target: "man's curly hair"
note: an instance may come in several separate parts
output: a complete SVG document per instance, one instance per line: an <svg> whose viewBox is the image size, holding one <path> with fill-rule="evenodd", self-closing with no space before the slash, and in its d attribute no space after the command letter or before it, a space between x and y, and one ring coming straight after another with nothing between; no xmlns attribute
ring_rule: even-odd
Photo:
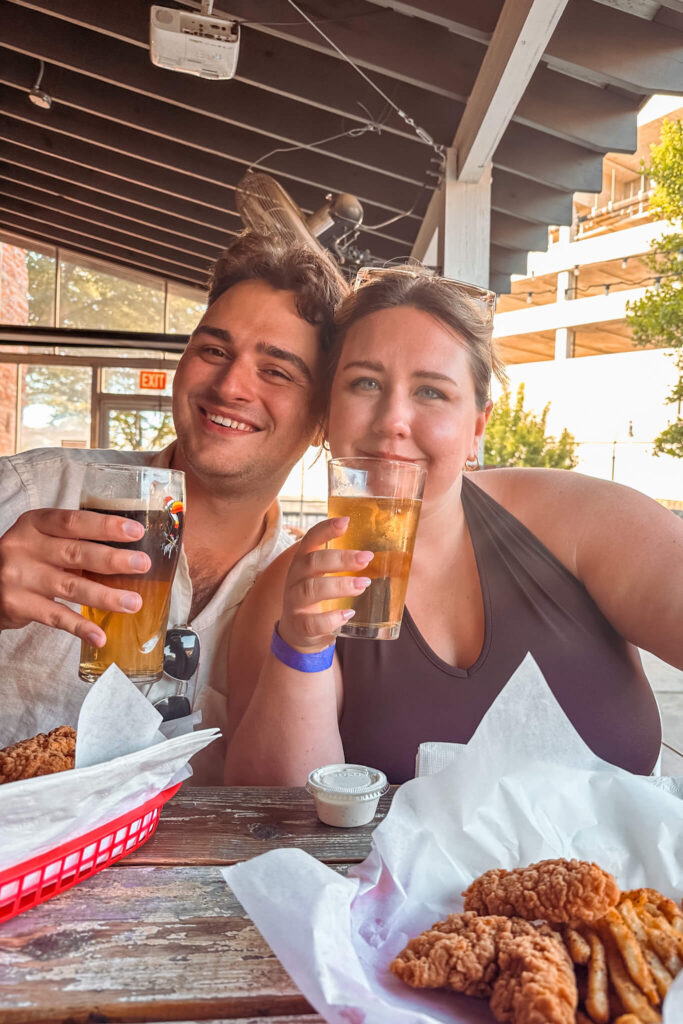
<svg viewBox="0 0 683 1024"><path fill-rule="evenodd" d="M290 245L248 231L243 233L218 257L211 274L208 300L209 306L234 285L247 280L261 280L278 290L292 291L296 297L296 307L300 316L309 323L320 328L320 342L324 353L331 350L334 313L341 301L349 292L349 286L333 261L324 254L302 244Z"/></svg>

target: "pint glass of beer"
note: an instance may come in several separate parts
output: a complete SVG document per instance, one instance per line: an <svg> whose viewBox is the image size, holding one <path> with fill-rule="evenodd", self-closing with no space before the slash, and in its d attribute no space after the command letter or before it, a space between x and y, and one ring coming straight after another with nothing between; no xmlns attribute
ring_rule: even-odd
<svg viewBox="0 0 683 1024"><path fill-rule="evenodd" d="M396 639L399 633L426 475L426 471L416 463L363 457L331 459L328 464L329 489L328 518L346 516L351 519L344 535L329 543L329 547L374 551L373 560L359 573L347 573L343 575L365 575L372 580L363 594L330 602L330 608L354 608L355 616L341 627L340 635L371 639Z"/></svg>
<svg viewBox="0 0 683 1024"><path fill-rule="evenodd" d="M109 463L92 463L87 466L83 483L80 502L80 509L135 519L146 528L140 541L129 543L111 543L112 547L144 551L151 559L151 568L144 574L109 575L85 572L84 576L103 585L138 592L142 599L142 607L135 613L108 611L82 606L82 614L105 632L108 642L99 649L82 640L79 676L90 683L94 682L114 662L136 684L151 683L162 677L165 636L170 606L171 589L182 542L185 502L185 477L183 472L162 468Z"/></svg>

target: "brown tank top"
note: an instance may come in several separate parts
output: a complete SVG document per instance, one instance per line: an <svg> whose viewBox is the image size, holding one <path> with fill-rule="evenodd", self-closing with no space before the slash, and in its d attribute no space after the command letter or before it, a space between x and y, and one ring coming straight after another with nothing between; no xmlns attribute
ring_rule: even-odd
<svg viewBox="0 0 683 1024"><path fill-rule="evenodd" d="M467 742L499 692L530 650L557 700L587 745L601 758L636 774L650 774L657 761L661 743L661 725L656 701L641 665L636 665L625 641L614 631L584 587L526 527L474 483L463 478L462 501L478 567L485 614L485 637L480 655L471 667L463 670L443 662L425 642L406 608L399 639L390 641L338 639L337 648L343 669L344 703L340 729L347 762L366 764L384 771L393 784L413 778L417 748L422 741Z"/></svg>

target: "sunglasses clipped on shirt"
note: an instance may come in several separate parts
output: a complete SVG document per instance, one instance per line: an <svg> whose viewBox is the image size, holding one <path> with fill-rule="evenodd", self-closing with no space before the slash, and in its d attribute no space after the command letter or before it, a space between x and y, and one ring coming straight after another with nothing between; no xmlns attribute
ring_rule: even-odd
<svg viewBox="0 0 683 1024"><path fill-rule="evenodd" d="M200 643L198 634L188 626L178 625L167 629L164 647L163 669L164 677L175 680L178 684L175 693L154 702L154 706L162 715L164 722L191 715L195 677L198 669L200 652Z"/></svg>
<svg viewBox="0 0 683 1024"><path fill-rule="evenodd" d="M469 283L442 276L421 265L412 266L407 264L393 266L379 267L363 267L358 270L353 284L354 292L365 285L389 275L405 275L415 279L423 278L427 280L434 279L461 295L476 303L481 309L482 315L486 322L492 323L497 297L494 291Z"/></svg>

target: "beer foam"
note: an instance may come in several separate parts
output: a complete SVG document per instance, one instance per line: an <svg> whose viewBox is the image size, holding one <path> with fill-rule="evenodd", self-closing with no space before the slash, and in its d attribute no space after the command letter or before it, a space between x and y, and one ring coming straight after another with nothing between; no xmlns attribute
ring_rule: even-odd
<svg viewBox="0 0 683 1024"><path fill-rule="evenodd" d="M146 512L149 510L149 501L144 498L133 498L117 497L105 498L98 495L91 495L87 494L81 496L80 503L81 511L86 509L101 512L117 513Z"/></svg>

